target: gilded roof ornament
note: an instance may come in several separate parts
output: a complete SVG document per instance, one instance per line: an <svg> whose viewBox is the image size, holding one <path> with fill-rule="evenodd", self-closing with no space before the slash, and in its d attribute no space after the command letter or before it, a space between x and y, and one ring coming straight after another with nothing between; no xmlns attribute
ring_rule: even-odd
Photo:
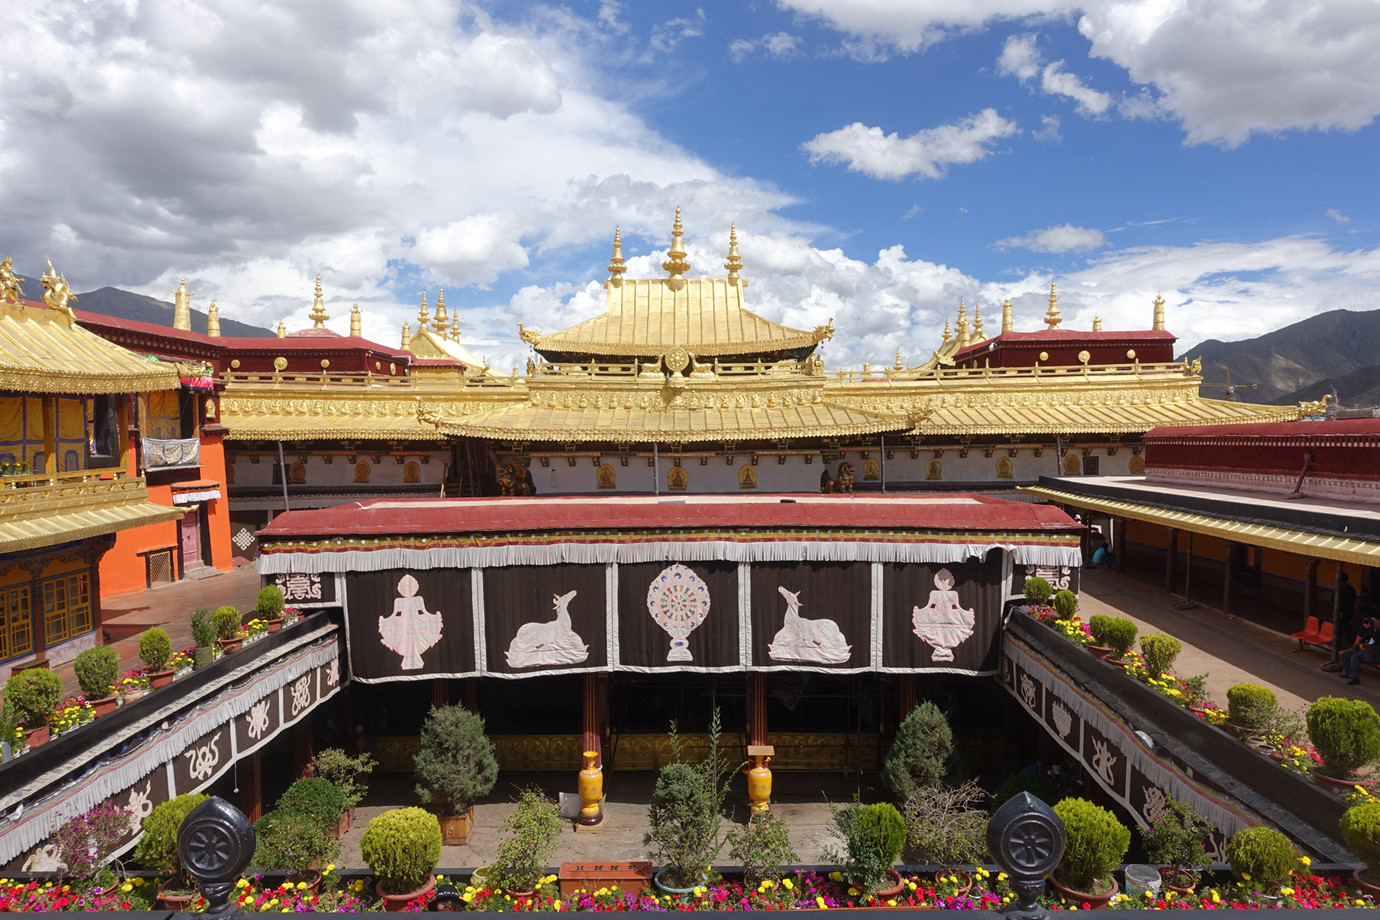
<svg viewBox="0 0 1380 920"><path fill-rule="evenodd" d="M1009 297L1004 300L1002 311L1002 334L1014 331L1014 327L1013 308Z"/></svg>
<svg viewBox="0 0 1380 920"><path fill-rule="evenodd" d="M900 371L905 369L902 359L902 354L901 347L897 346L895 361L893 367L894 370Z"/></svg>
<svg viewBox="0 0 1380 920"><path fill-rule="evenodd" d="M409 322L404 321L401 333L400 348L405 351L410 350L411 344L411 332Z"/></svg>
<svg viewBox="0 0 1380 920"><path fill-rule="evenodd" d="M173 328L178 330L191 331L190 302L191 293L187 290L185 278L179 280L179 287L173 292L174 298L174 305Z"/></svg>
<svg viewBox="0 0 1380 920"><path fill-rule="evenodd" d="M416 417L420 423L435 426L439 426L442 420L442 411L441 407L435 405L429 406L424 403L421 397L417 397L416 404Z"/></svg>
<svg viewBox="0 0 1380 920"><path fill-rule="evenodd" d="M50 308L65 313L69 320L74 318L70 304L77 301L76 296L71 294L70 287L64 275L58 272L53 266L50 258L47 258L49 272L41 275L41 282L44 288L43 300Z"/></svg>
<svg viewBox="0 0 1380 920"><path fill-rule="evenodd" d="M738 283L742 280L740 275L743 265L739 255L736 233L736 225L731 224L730 233L730 243L727 261L724 266L728 271L728 280L732 283Z"/></svg>
<svg viewBox="0 0 1380 920"><path fill-rule="evenodd" d="M669 273L669 288L678 291L684 287L684 273L690 269L691 265L686 259L687 254L684 249L681 210L676 208L671 245L668 251L669 259L663 262L661 267Z"/></svg>
<svg viewBox="0 0 1380 920"><path fill-rule="evenodd" d="M326 312L324 302L321 276L318 274L315 284L315 297L312 309L309 317L313 322L314 328L323 328L325 323L330 317Z"/></svg>
<svg viewBox="0 0 1380 920"><path fill-rule="evenodd" d="M942 332L942 337L941 344L947 343L950 339L952 334L951 335L950 320L946 315L944 326Z"/></svg>
<svg viewBox="0 0 1380 920"><path fill-rule="evenodd" d="M1165 330L1165 302L1161 295L1157 294L1153 304L1154 311L1152 329L1160 331Z"/></svg>
<svg viewBox="0 0 1380 920"><path fill-rule="evenodd" d="M1054 329L1061 323L1062 319L1059 312L1055 285L1052 281L1051 285L1049 299L1049 306L1044 317L1044 321L1050 330Z"/></svg>
<svg viewBox="0 0 1380 920"><path fill-rule="evenodd" d="M275 335L279 338L285 338L287 334L286 327L284 321L280 319L275 328Z"/></svg>
<svg viewBox="0 0 1380 920"><path fill-rule="evenodd" d="M457 342L460 340L460 329L458 309L451 311L451 320L449 336L451 339Z"/></svg>
<svg viewBox="0 0 1380 920"><path fill-rule="evenodd" d="M1092 331L1097 332L1102 332L1102 323L1100 315L1095 315L1093 320Z"/></svg>
<svg viewBox="0 0 1380 920"><path fill-rule="evenodd" d="M834 338L835 332L834 318L830 317L826 324L815 327L813 334L816 343Z"/></svg>
<svg viewBox="0 0 1380 920"><path fill-rule="evenodd" d="M608 268L610 279L615 285L621 283L621 275L628 270L621 252L621 228L616 226L611 260Z"/></svg>
<svg viewBox="0 0 1380 920"><path fill-rule="evenodd" d="M530 344L534 344L538 342L542 335L539 330L525 327L520 322L518 325L520 339Z"/></svg>
<svg viewBox="0 0 1380 920"><path fill-rule="evenodd" d="M445 335L447 324L447 318L444 297L444 288L438 290L438 295L433 320L432 329L443 337Z"/></svg>
<svg viewBox="0 0 1380 920"><path fill-rule="evenodd" d="M974 314L974 320L972 342L977 342L986 341L986 337L983 331L983 323L980 310L980 305L975 301Z"/></svg>
<svg viewBox="0 0 1380 920"><path fill-rule="evenodd" d="M13 259L7 256L0 264L0 302L22 303L24 298L23 292L20 285L25 279L13 273Z"/></svg>
<svg viewBox="0 0 1380 920"><path fill-rule="evenodd" d="M1314 401L1301 401L1298 405L1297 409L1298 419L1303 419L1310 416L1324 416L1328 408L1328 401L1332 398L1331 394L1325 394L1320 400Z"/></svg>
<svg viewBox="0 0 1380 920"><path fill-rule="evenodd" d="M362 338L362 317L359 305L356 303L351 307L350 318L350 337L357 338Z"/></svg>
<svg viewBox="0 0 1380 920"><path fill-rule="evenodd" d="M213 300L208 307L207 318L207 337L221 337L221 332L218 305Z"/></svg>
<svg viewBox="0 0 1380 920"><path fill-rule="evenodd" d="M957 344L960 349L968 345L972 342L966 311L966 305L965 300L961 298L956 325L956 332Z"/></svg>
<svg viewBox="0 0 1380 920"><path fill-rule="evenodd" d="M419 331L425 330L430 320L427 303L427 291L421 292L421 299L418 317Z"/></svg>

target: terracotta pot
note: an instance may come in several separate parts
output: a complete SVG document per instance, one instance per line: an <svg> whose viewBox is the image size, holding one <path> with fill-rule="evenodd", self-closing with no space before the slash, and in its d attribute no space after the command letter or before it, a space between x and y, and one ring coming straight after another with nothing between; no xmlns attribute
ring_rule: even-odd
<svg viewBox="0 0 1380 920"><path fill-rule="evenodd" d="M887 874L892 884L875 892L874 896L880 899L886 899L894 897L905 888L905 882L899 872L893 869L888 869ZM854 878L849 878L849 884L861 891L865 890L861 882Z"/></svg>
<svg viewBox="0 0 1380 920"><path fill-rule="evenodd" d="M147 691L141 687L136 688L129 688L122 691L122 698L126 704L131 703L143 697Z"/></svg>
<svg viewBox="0 0 1380 920"><path fill-rule="evenodd" d="M703 874L697 885L686 888L680 888L672 887L663 880L668 868L664 868L656 872L653 878L654 887L663 894L672 895L691 895L698 885L703 884L707 881L707 876Z"/></svg>
<svg viewBox="0 0 1380 920"><path fill-rule="evenodd" d="M172 668L156 671L149 671L148 675L152 689L159 689L167 686L171 684L174 678L175 672Z"/></svg>
<svg viewBox="0 0 1380 920"><path fill-rule="evenodd" d="M466 845L470 842L473 832L473 807L471 806L464 813L457 815L438 816L442 832L444 845L455 846Z"/></svg>
<svg viewBox="0 0 1380 920"><path fill-rule="evenodd" d="M1119 887L1113 877L1110 889L1102 893L1094 893L1080 892L1066 887L1059 883L1054 877L1050 875L1049 884L1067 900L1074 901L1088 909L1103 909L1119 891Z"/></svg>
<svg viewBox="0 0 1380 920"><path fill-rule="evenodd" d="M48 725L46 724L32 728L26 727L24 737L26 746L32 749L45 744L50 738L50 730Z"/></svg>
<svg viewBox="0 0 1380 920"><path fill-rule="evenodd" d="M1370 895L1373 899L1380 899L1380 884L1375 884L1367 880L1369 871L1368 869L1358 869L1353 873L1353 878L1356 883L1364 894Z"/></svg>
<svg viewBox="0 0 1380 920"><path fill-rule="evenodd" d="M198 897L198 893L194 891L183 893L170 893L160 888L158 895L159 899L167 909L177 912L185 912Z"/></svg>
<svg viewBox="0 0 1380 920"><path fill-rule="evenodd" d="M408 904L413 901L428 894L435 886L437 880L433 874L424 886L414 891L401 894L389 894L384 891L381 883L376 884L376 891L386 911L393 912L400 912L405 911Z"/></svg>
<svg viewBox="0 0 1380 920"><path fill-rule="evenodd" d="M284 621L282 617L274 619L268 619L264 621L267 627L267 631L270 633L274 633L279 632L282 628Z"/></svg>
<svg viewBox="0 0 1380 920"><path fill-rule="evenodd" d="M1341 779L1324 775L1318 769L1314 769L1309 773L1315 784L1323 788L1340 795L1349 794L1360 781L1356 776Z"/></svg>
<svg viewBox="0 0 1380 920"><path fill-rule="evenodd" d="M96 717L108 715L116 709L119 703L120 698L118 694L112 694L112 695L99 699L89 701Z"/></svg>
<svg viewBox="0 0 1380 920"><path fill-rule="evenodd" d="M299 871L288 876L285 880L286 883L295 886L300 883L305 882L307 886L305 890L312 895L318 895L323 876L320 871L313 869Z"/></svg>
<svg viewBox="0 0 1380 920"><path fill-rule="evenodd" d="M952 876L958 879L957 889L955 893L956 896L961 896L968 893L972 886L972 879L967 873L957 870L945 868L941 868L935 875L936 884L939 884L939 878Z"/></svg>
<svg viewBox="0 0 1380 920"><path fill-rule="evenodd" d="M218 641L224 654L228 654L239 651L242 647L244 639L236 638L234 639L222 639Z"/></svg>
<svg viewBox="0 0 1380 920"><path fill-rule="evenodd" d="M1196 885L1181 886L1173 883L1174 879L1180 879L1184 877L1177 868L1170 866L1164 866L1158 868L1161 879L1162 888L1182 896L1192 893Z"/></svg>
<svg viewBox="0 0 1380 920"><path fill-rule="evenodd" d="M1114 650L1109 647L1098 646L1091 644L1084 646L1089 652L1101 660L1108 660Z"/></svg>

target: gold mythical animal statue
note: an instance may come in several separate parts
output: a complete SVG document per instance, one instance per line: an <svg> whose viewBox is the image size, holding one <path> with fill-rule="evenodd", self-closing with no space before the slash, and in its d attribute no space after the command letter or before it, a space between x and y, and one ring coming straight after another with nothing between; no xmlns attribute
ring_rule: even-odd
<svg viewBox="0 0 1380 920"><path fill-rule="evenodd" d="M418 396L416 413L419 423L435 426L439 426L442 419L442 413L440 408L435 406L427 407Z"/></svg>
<svg viewBox="0 0 1380 920"><path fill-rule="evenodd" d="M822 472L820 480L821 492L826 494L845 493L852 493L854 484L854 466L850 463L842 462L839 467L837 477L831 477L827 468Z"/></svg>
<svg viewBox="0 0 1380 920"><path fill-rule="evenodd" d="M43 300L50 308L63 312L70 318L74 318L70 304L77 301L77 297L71 293L70 286L65 277L54 268L50 258L47 258L48 272L41 276L41 282L44 288Z"/></svg>
<svg viewBox="0 0 1380 920"><path fill-rule="evenodd" d="M14 274L13 269L13 258L6 257L0 264L0 302L22 303L24 295L20 285L25 279Z"/></svg>
<svg viewBox="0 0 1380 920"><path fill-rule="evenodd" d="M1300 419L1311 416L1323 416L1327 411L1329 402L1332 398L1331 394L1326 394L1322 399L1315 401L1303 401L1298 404L1298 416Z"/></svg>

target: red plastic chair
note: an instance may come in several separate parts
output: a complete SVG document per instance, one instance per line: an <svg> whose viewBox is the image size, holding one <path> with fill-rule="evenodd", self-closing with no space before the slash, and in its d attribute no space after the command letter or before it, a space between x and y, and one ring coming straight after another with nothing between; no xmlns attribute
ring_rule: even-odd
<svg viewBox="0 0 1380 920"><path fill-rule="evenodd" d="M1310 642L1309 644L1324 648L1330 648L1333 642L1334 628L1333 622L1329 620L1322 622L1316 639Z"/></svg>
<svg viewBox="0 0 1380 920"><path fill-rule="evenodd" d="M1304 650L1306 644L1314 644L1317 640L1320 629L1319 617L1309 615L1303 630L1291 633L1292 637L1297 639L1299 643L1299 651Z"/></svg>

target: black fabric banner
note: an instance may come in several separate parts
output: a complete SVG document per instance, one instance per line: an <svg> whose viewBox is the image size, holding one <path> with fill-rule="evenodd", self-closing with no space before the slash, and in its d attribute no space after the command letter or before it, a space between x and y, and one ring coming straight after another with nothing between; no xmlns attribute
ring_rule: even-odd
<svg viewBox="0 0 1380 920"><path fill-rule="evenodd" d="M439 674L460 675L476 673L471 594L471 572L467 569L380 570L346 575L350 666L354 675L364 680L423 677Z"/></svg>
<svg viewBox="0 0 1380 920"><path fill-rule="evenodd" d="M542 567L517 566L483 569L486 669L491 672L521 674L567 670L603 669L607 667L606 590L606 565L562 565Z"/></svg>
<svg viewBox="0 0 1380 920"><path fill-rule="evenodd" d="M755 563L751 569L751 661L754 668L833 668L843 670L867 668L870 664L871 630L871 563Z"/></svg>
<svg viewBox="0 0 1380 920"><path fill-rule="evenodd" d="M737 589L738 583L737 564L730 562L691 563L638 563L618 566L618 627L620 664L628 669L687 670L740 667Z"/></svg>
<svg viewBox="0 0 1380 920"><path fill-rule="evenodd" d="M1002 602L1002 566L1000 553L992 552L985 562L974 561L940 564L883 563L882 618L882 666L886 668L913 669L930 668L972 672L991 672L997 670Z"/></svg>

